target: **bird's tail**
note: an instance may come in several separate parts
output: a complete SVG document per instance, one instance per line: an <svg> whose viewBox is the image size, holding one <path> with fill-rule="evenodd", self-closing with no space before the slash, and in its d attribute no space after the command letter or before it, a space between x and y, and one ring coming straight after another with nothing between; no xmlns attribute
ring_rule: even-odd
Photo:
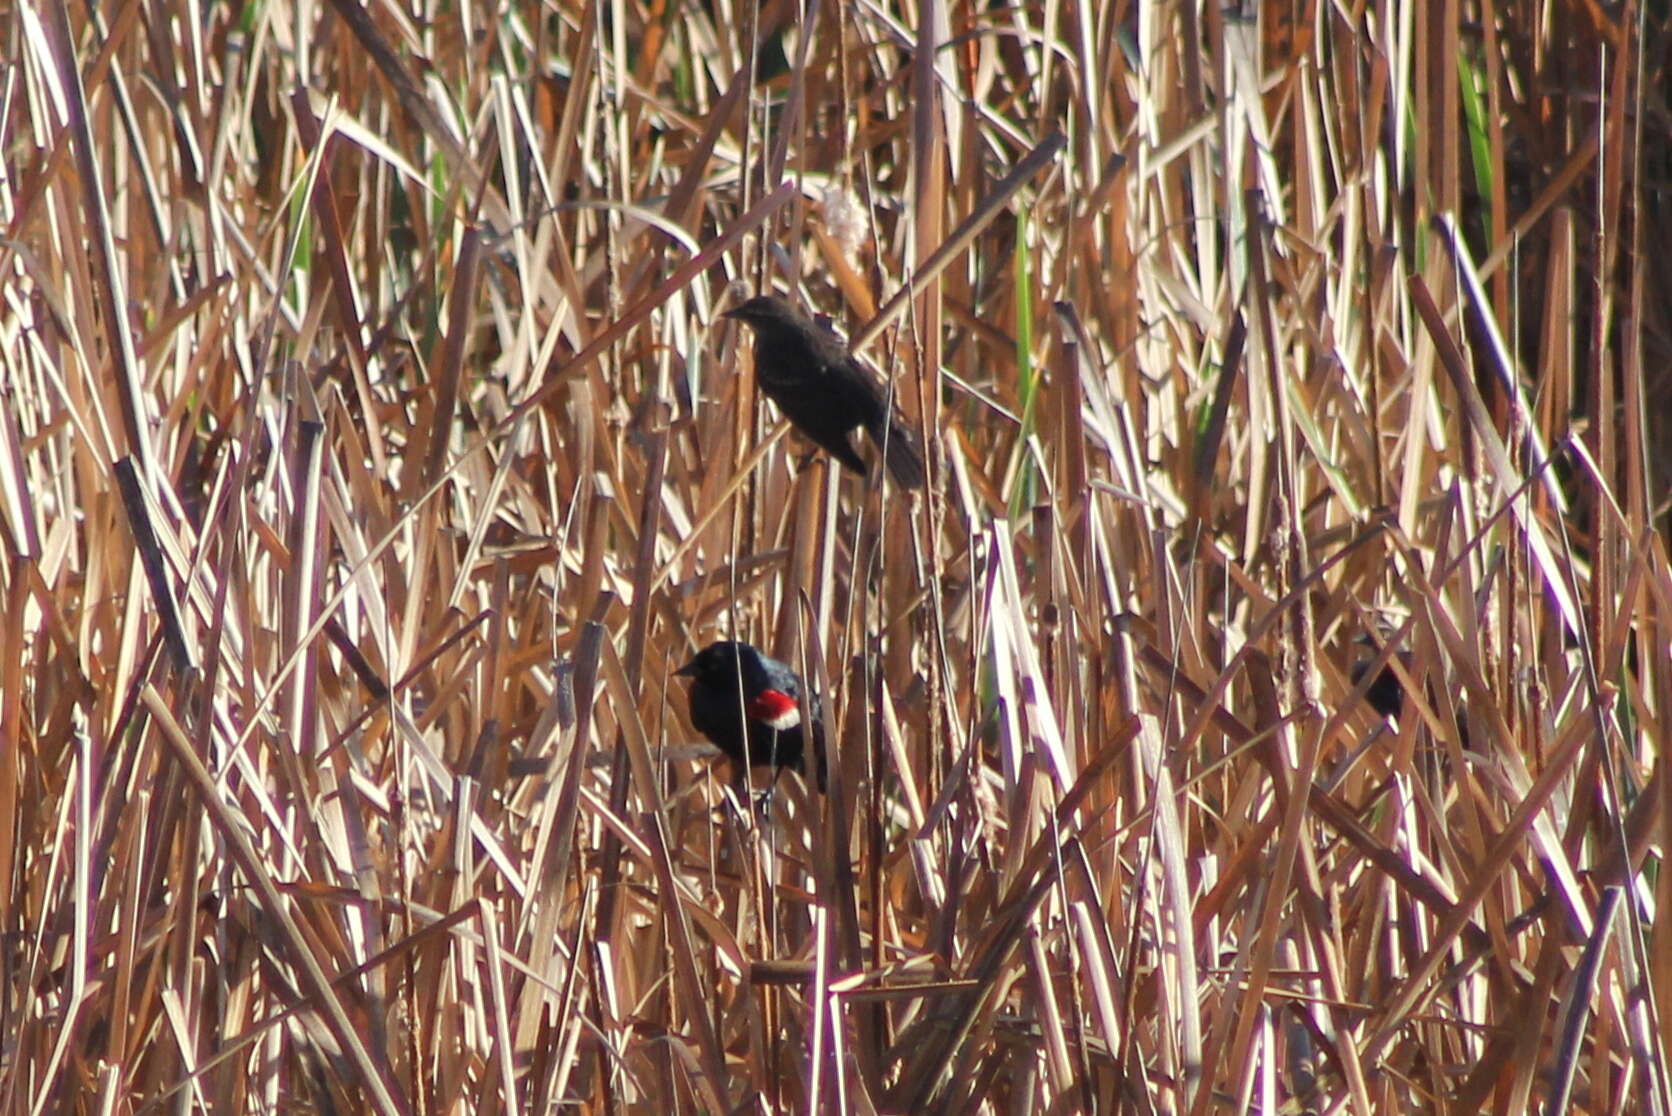
<svg viewBox="0 0 1672 1116"><path fill-rule="evenodd" d="M910 489L922 488L925 480L925 468L923 460L915 445L915 434L898 421L887 419L867 428L871 438L883 452L887 468L899 486Z"/></svg>

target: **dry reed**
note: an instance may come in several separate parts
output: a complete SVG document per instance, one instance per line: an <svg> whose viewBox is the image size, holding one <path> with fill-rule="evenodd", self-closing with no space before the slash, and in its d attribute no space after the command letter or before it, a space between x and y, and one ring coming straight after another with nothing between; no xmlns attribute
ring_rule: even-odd
<svg viewBox="0 0 1672 1116"><path fill-rule="evenodd" d="M1672 991L1665 755L1672 592L1664 535L1668 423L1667 10L1631 3L1267 5L1252 19L1212 4L549 3L542 5L86 5L10 5L1 75L0 526L5 645L0 661L0 1112L1496 1112L1672 1112L1659 1006ZM932 490L910 497L834 473L757 397L726 305L762 286L791 290L844 325L935 449ZM834 751L828 799L786 778L765 826L746 824L688 723L674 666L718 636L751 638L818 681ZM1407 695L1386 719L1364 697L1384 668Z"/></svg>

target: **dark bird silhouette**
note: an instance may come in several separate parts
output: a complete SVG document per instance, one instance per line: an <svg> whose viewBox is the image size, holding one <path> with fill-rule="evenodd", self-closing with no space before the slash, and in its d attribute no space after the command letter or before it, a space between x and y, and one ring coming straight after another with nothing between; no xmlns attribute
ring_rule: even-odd
<svg viewBox="0 0 1672 1116"><path fill-rule="evenodd" d="M1386 717L1398 714L1403 704L1404 694L1403 686L1393 667L1385 664L1366 689L1365 700L1379 716ZM1357 687L1368 672L1373 660L1365 659L1354 664L1351 671L1351 682ZM1397 652L1402 664L1409 671L1412 661L1410 652Z"/></svg>
<svg viewBox="0 0 1672 1116"><path fill-rule="evenodd" d="M785 664L767 656L745 642L718 641L705 648L675 674L693 679L689 690L690 716L693 726L733 761L741 772L746 759L753 766L789 767L805 773L806 734L801 715L802 680ZM826 785L822 709L817 694L809 702L813 718L811 733L817 786L822 792Z"/></svg>
<svg viewBox="0 0 1672 1116"><path fill-rule="evenodd" d="M1388 717L1402 714L1405 707L1406 690L1390 660L1366 687L1365 700L1379 716ZM1460 697L1456 702L1456 724L1459 743L1468 749L1470 740L1465 707ZM1361 685L1373 662L1374 658L1365 658L1354 664L1351 670L1351 680L1355 686ZM1409 675L1414 668L1414 660L1410 651L1400 650L1394 656ZM1438 693L1431 683L1427 688L1426 698L1431 708L1439 710ZM1367 635L1357 641L1374 649L1377 645Z"/></svg>
<svg viewBox="0 0 1672 1116"><path fill-rule="evenodd" d="M863 427L883 453L887 468L901 487L918 488L924 484L924 465L911 433L893 413L881 387L851 355L843 341L778 296L760 294L722 315L747 323L755 333L755 374L760 387L799 431L857 474L865 475L868 469L848 438L855 427Z"/></svg>

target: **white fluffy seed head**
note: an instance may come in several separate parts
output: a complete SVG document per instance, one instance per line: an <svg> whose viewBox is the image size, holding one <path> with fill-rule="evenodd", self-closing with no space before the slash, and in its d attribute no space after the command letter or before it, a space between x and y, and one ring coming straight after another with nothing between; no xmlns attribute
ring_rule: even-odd
<svg viewBox="0 0 1672 1116"><path fill-rule="evenodd" d="M826 229L839 246L849 263L856 263L859 250L866 240L867 226L865 211L857 198L845 184L833 183L824 189L821 200Z"/></svg>

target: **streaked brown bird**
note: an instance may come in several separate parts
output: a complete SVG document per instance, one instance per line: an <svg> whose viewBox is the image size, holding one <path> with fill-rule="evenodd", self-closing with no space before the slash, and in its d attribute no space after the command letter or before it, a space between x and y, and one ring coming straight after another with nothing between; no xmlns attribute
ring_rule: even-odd
<svg viewBox="0 0 1672 1116"><path fill-rule="evenodd" d="M748 324L754 331L755 374L761 389L800 432L855 472L865 476L868 468L848 438L853 428L862 427L883 453L886 466L900 487L921 488L925 478L924 461L915 444L915 435L896 417L882 389L833 332L817 323L783 299L773 295L757 295L722 315Z"/></svg>

